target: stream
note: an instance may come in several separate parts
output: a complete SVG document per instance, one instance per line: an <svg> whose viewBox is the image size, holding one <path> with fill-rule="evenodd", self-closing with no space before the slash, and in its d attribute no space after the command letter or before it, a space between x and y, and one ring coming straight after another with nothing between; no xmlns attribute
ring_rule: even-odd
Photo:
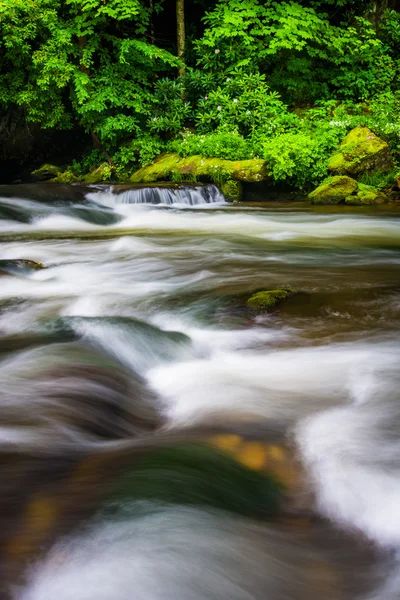
<svg viewBox="0 0 400 600"><path fill-rule="evenodd" d="M312 207L305 203L273 202L256 205L228 205L215 186L128 189L124 187L23 184L0 187L0 456L1 469L0 534L1 600L311 600L395 600L400 598L400 207ZM200 486L192 470L187 480L163 459L168 450L189 444L226 449L254 473L272 471L286 482L285 511L277 520L247 507L259 492L246 499L246 484L232 485L224 466L208 472ZM244 302L255 290L289 288L297 292L273 311L253 315ZM161 492L176 484L183 496L167 495L161 503L140 490L149 481L143 460L160 452ZM134 480L133 492L115 500L111 493L122 472L138 469L144 476ZM217 504L200 497L209 484L217 487ZM20 259L43 264L36 268Z"/></svg>

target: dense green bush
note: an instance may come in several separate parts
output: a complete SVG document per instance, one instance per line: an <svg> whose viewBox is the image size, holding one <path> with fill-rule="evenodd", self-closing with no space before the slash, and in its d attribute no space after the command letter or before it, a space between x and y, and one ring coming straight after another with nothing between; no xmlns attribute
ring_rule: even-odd
<svg viewBox="0 0 400 600"><path fill-rule="evenodd" d="M253 158L254 154L251 144L242 136L236 132L218 131L214 133L197 135L190 132L185 132L182 139L174 141L168 145L168 149L177 152L182 156L199 155L199 154L210 158L214 157L231 160L239 160Z"/></svg>

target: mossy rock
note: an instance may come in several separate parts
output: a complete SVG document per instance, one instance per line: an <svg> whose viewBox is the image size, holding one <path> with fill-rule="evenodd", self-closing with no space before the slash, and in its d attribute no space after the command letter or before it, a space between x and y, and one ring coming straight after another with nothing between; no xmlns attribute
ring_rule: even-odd
<svg viewBox="0 0 400 600"><path fill-rule="evenodd" d="M109 163L105 162L95 169L89 173L83 178L83 182L88 185L98 183L109 180L113 170Z"/></svg>
<svg viewBox="0 0 400 600"><path fill-rule="evenodd" d="M175 153L166 153L157 157L153 164L149 165L138 170L130 177L129 181L133 183L149 183L169 179L176 170L178 164L181 159L179 155Z"/></svg>
<svg viewBox="0 0 400 600"><path fill-rule="evenodd" d="M80 181L78 177L70 170L66 170L58 175L58 176L50 180L51 183L60 183L67 184L76 183Z"/></svg>
<svg viewBox="0 0 400 600"><path fill-rule="evenodd" d="M388 201L387 196L382 192L370 186L359 183L356 193L348 196L345 200L345 203L349 205L377 205L382 204Z"/></svg>
<svg viewBox="0 0 400 600"><path fill-rule="evenodd" d="M226 453L207 445L187 443L169 448L162 448L155 450L135 464L118 479L109 500L121 504L135 500L147 500L160 503L212 507L255 518L270 518L278 515L283 494L283 486L273 475L248 468L239 463Z"/></svg>
<svg viewBox="0 0 400 600"><path fill-rule="evenodd" d="M250 308L258 312L264 312L270 309L275 307L281 303L289 298L293 293L293 291L289 289L277 289L271 290L260 291L254 294L247 300L246 305Z"/></svg>
<svg viewBox="0 0 400 600"><path fill-rule="evenodd" d="M223 182L220 186L221 191L225 198L230 201L234 202L238 202L242 199L243 195L243 187L241 182L231 179L226 180L228 181Z"/></svg>
<svg viewBox="0 0 400 600"><path fill-rule="evenodd" d="M393 163L389 147L387 143L365 127L358 126L347 135L341 144L338 152L331 157L328 163L328 170L337 174L356 174L371 171L378 171L383 172L390 171L393 167Z"/></svg>
<svg viewBox="0 0 400 600"><path fill-rule="evenodd" d="M245 182L260 182L264 180L268 177L267 163L263 160L255 159L236 161L232 161L213 158L206 158L198 155L182 158L175 153L160 155L153 164L143 168L133 174L130 178L130 182L135 183L146 183L171 179L177 180L196 181L201 178L209 180L218 183L222 178Z"/></svg>
<svg viewBox="0 0 400 600"><path fill-rule="evenodd" d="M332 176L334 177L327 178L321 185L307 196L312 204L338 204L345 201L346 198L355 193L358 187L357 181L347 176Z"/></svg>
<svg viewBox="0 0 400 600"><path fill-rule="evenodd" d="M40 168L35 170L30 173L36 180L41 181L45 181L50 180L61 175L62 169L56 165L48 164L43 164Z"/></svg>

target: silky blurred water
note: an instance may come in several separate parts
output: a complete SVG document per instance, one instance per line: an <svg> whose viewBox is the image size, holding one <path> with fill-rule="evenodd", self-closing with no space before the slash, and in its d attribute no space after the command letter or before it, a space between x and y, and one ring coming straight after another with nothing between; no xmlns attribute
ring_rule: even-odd
<svg viewBox="0 0 400 600"><path fill-rule="evenodd" d="M400 211L395 207L364 208L316 207L285 203L246 207L226 205L217 190L189 189L155 195L124 190L64 188L48 185L0 187L0 261L26 259L42 263L46 268L22 273L0 272L0 445L3 487L0 504L1 546L6 571L3 595L21 600L84 600L263 599L292 600L312 598L387 600L399 598L397 556L400 549L400 406L399 402L400 318ZM304 473L307 508L321 521L297 532L285 524L264 525L242 517L196 508L134 505L119 520L91 516L101 487L119 463L122 454L159 443L165 437L221 428L234 431L246 425L258 439L278 438L292 450ZM244 301L254 290L289 287L298 292L275 311L257 316L244 308ZM24 515L44 497L54 499L44 512L42 530L24 531ZM81 476L80 466L93 460L89 475Z"/></svg>

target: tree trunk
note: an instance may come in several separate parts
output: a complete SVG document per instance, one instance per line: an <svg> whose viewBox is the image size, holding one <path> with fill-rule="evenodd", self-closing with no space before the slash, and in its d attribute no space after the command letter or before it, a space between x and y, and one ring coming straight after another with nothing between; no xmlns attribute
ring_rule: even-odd
<svg viewBox="0 0 400 600"><path fill-rule="evenodd" d="M179 69L179 75L184 77L185 73L184 55L185 51L185 25L184 4L184 0L177 0L176 3L177 27L177 49L178 57L183 61L183 65Z"/></svg>

